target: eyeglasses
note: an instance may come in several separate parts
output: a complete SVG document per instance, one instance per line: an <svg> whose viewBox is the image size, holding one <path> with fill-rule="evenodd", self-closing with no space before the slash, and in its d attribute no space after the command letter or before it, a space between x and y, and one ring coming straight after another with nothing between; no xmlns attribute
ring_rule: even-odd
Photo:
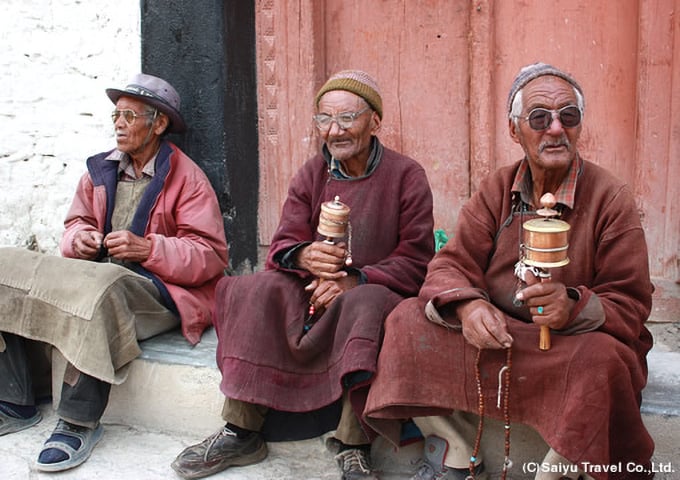
<svg viewBox="0 0 680 480"><path fill-rule="evenodd" d="M330 129L333 121L337 123L338 127L344 130L351 128L355 120L366 111L370 110L369 106L357 112L344 112L334 116L322 113L314 115L313 118L316 123L318 130L325 131Z"/></svg>
<svg viewBox="0 0 680 480"><path fill-rule="evenodd" d="M543 108L535 108L525 117L519 117L528 121L529 125L533 130L540 131L548 129L552 123L556 113L563 127L568 128L572 128L577 126L581 123L582 117L582 113L580 108L574 105L569 105L557 110L551 110Z"/></svg>
<svg viewBox="0 0 680 480"><path fill-rule="evenodd" d="M152 111L154 112L147 112L139 114L129 109L124 110L114 110L111 115L113 123L116 123L118 119L122 116L124 120L128 126L132 126L138 116L139 117L156 116L157 110Z"/></svg>

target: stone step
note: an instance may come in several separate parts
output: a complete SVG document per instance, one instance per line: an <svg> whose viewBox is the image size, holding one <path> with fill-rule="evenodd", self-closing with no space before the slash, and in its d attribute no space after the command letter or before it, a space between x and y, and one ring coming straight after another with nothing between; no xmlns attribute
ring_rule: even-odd
<svg viewBox="0 0 680 480"><path fill-rule="evenodd" d="M109 405L103 419L104 423L132 426L182 437L182 442L187 445L197 442L214 432L223 424L220 414L224 397L219 389L220 375L215 362L216 335L210 329L197 347L190 347L177 331L165 334L144 342L142 356L133 362L127 382L113 388ZM648 358L650 366L649 383L643 394L643 417L656 443L655 462L676 462L680 455L680 377L680 353L653 349ZM409 479L422 453L422 443L413 444L397 451L381 438L374 443L373 454L375 466L382 471L384 480ZM522 465L541 460L547 450L547 446L535 431L523 425L512 425L511 455L514 465ZM485 428L483 451L492 478L498 478L503 461L504 439L502 423L488 419ZM283 450L290 468L310 456L310 450L316 452L324 442L322 438L303 442L282 442L272 446L273 451ZM534 474L524 473L517 466L508 479L531 479ZM332 467L332 456L327 452L327 460ZM667 478L680 478L680 463L677 476ZM335 472L328 478L336 478Z"/></svg>

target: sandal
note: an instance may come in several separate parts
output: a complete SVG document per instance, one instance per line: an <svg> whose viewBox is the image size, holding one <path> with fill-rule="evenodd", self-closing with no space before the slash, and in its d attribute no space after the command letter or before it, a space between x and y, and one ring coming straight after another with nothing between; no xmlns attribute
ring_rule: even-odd
<svg viewBox="0 0 680 480"><path fill-rule="evenodd" d="M36 467L39 471L54 472L70 469L80 465L88 459L92 451L102 437L103 427L99 424L94 428L78 426L59 419L56 427L45 443L36 463Z"/></svg>
<svg viewBox="0 0 680 480"><path fill-rule="evenodd" d="M0 409L0 436L21 431L39 423L42 418L40 411L36 409L35 414L27 418L21 417L17 414L16 416ZM4 405L5 409L9 412L16 413L8 405Z"/></svg>

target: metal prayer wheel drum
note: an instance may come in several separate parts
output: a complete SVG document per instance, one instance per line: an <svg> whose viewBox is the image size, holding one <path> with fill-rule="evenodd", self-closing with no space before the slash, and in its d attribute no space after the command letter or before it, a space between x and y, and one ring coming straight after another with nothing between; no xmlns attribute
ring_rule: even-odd
<svg viewBox="0 0 680 480"><path fill-rule="evenodd" d="M342 238L346 235L349 218L350 208L339 200L339 197L336 196L333 201L326 202L321 205L321 211L319 217L319 223L317 228L317 232L328 239Z"/></svg>
<svg viewBox="0 0 680 480"><path fill-rule="evenodd" d="M524 263L544 269L563 266L569 263L569 259L567 255L568 245L568 235L570 228L569 224L561 220L549 218L537 218L524 222L523 227L523 243Z"/></svg>

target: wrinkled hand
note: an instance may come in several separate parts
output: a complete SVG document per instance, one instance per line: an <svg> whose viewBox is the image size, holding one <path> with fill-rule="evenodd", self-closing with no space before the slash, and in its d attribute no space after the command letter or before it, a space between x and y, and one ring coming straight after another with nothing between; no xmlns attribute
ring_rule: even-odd
<svg viewBox="0 0 680 480"><path fill-rule="evenodd" d="M494 306L485 300L479 299L475 299L461 303L456 309L456 314L462 325L463 335L468 342L479 349L496 349L507 348L512 345L513 340L508 331L504 315Z"/></svg>
<svg viewBox="0 0 680 480"><path fill-rule="evenodd" d="M96 231L90 231L82 230L75 233L72 244L72 248L77 258L90 260L95 258L98 254L103 240L103 233Z"/></svg>
<svg viewBox="0 0 680 480"><path fill-rule="evenodd" d="M122 230L109 233L103 240L104 247L107 248L109 255L119 260L134 262L143 262L149 257L151 250L152 242L144 237L140 237L127 230Z"/></svg>
<svg viewBox="0 0 680 480"><path fill-rule="evenodd" d="M325 309L334 301L337 296L350 289L358 285L358 276L354 275L349 275L337 280L327 280L321 281L317 278L305 287L305 291L311 291L310 304L314 306L315 311L320 312Z"/></svg>
<svg viewBox="0 0 680 480"><path fill-rule="evenodd" d="M520 291L516 296L518 300L524 301L529 308L533 322L539 325L547 325L552 329L559 330L565 328L569 322L571 311L576 302L568 297L566 288L564 284L557 282L549 281L543 283L530 272L527 272L525 279L528 286ZM538 307L542 307L542 313L538 314Z"/></svg>
<svg viewBox="0 0 680 480"><path fill-rule="evenodd" d="M334 244L321 241L316 241L302 248L296 259L297 266L324 280L336 280L347 276L347 272L341 269L344 267L347 254L346 246L344 242Z"/></svg>

